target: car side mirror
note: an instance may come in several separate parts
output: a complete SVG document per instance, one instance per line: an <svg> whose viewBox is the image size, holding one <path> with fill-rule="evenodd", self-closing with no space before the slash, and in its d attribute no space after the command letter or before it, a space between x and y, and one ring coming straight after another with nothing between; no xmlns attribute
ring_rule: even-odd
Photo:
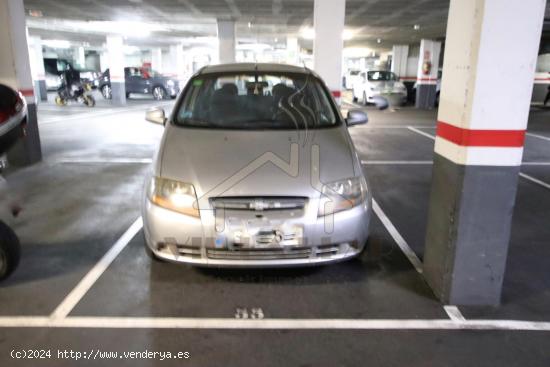
<svg viewBox="0 0 550 367"><path fill-rule="evenodd" d="M159 107L155 107L148 109L146 112L145 119L150 122L158 124L164 125L166 121L165 113L164 109L163 109Z"/></svg>
<svg viewBox="0 0 550 367"><path fill-rule="evenodd" d="M368 118L367 113L361 110L349 110L346 119L345 119L347 126L352 126L356 125L365 124L368 122Z"/></svg>

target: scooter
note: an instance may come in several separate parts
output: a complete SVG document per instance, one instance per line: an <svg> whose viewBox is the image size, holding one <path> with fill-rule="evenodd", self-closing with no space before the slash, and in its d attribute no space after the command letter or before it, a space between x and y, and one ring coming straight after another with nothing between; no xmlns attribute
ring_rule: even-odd
<svg viewBox="0 0 550 367"><path fill-rule="evenodd" d="M66 83L62 79L62 84L57 91L58 94L55 99L55 103L60 106L63 106L67 105L69 101L73 101L81 103L89 107L94 107L96 102L93 96L91 95L92 87L91 83L86 82L82 82L76 83L71 85L70 90L66 87Z"/></svg>

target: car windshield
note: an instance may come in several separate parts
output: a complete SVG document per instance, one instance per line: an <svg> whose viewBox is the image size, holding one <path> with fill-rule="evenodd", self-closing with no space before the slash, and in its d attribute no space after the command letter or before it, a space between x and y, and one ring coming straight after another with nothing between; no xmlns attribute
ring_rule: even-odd
<svg viewBox="0 0 550 367"><path fill-rule="evenodd" d="M393 81L397 80L397 79L396 75L392 72L384 71L368 71L367 76L369 81Z"/></svg>
<svg viewBox="0 0 550 367"><path fill-rule="evenodd" d="M190 81L175 119L175 123L181 126L226 129L304 129L337 126L339 122L328 93L317 78L308 74L256 73L227 73L198 75Z"/></svg>

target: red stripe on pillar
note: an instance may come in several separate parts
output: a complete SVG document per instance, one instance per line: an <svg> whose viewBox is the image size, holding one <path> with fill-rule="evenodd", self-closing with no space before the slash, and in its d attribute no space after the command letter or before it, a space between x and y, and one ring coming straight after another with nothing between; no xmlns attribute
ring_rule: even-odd
<svg viewBox="0 0 550 367"><path fill-rule="evenodd" d="M525 134L525 130L482 130L466 129L454 126L438 120L436 136L437 136L461 146L496 147L522 147L524 144Z"/></svg>
<svg viewBox="0 0 550 367"><path fill-rule="evenodd" d="M337 90L333 90L332 93L333 97L338 98L342 97L341 96L341 91Z"/></svg>
<svg viewBox="0 0 550 367"><path fill-rule="evenodd" d="M23 96L29 96L27 97L34 96L34 90L32 89L21 89L20 91Z"/></svg>

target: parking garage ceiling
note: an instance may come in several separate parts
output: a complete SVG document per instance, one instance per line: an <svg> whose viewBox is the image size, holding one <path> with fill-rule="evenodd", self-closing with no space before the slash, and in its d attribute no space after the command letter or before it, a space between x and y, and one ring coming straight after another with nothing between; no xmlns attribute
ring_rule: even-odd
<svg viewBox="0 0 550 367"><path fill-rule="evenodd" d="M168 44L178 40L216 36L216 19L235 19L237 23L237 36L241 42L260 42L274 44L285 42L284 35L300 35L300 30L313 25L313 0L92 0L25 0L31 32L46 38L60 38L102 44L105 31L99 24L95 29L86 28L86 32L74 32L82 22L127 21L147 23L158 28L153 28L154 42ZM346 46L362 46L380 50L389 50L393 44L418 42L422 38L443 38L445 34L449 0L346 0L346 26L354 36L346 42ZM135 39L129 43L146 44L151 41ZM313 42L301 39L303 47L311 47ZM547 6L546 18L550 20L550 6ZM550 31L550 24L546 20L545 31ZM419 26L418 30L413 29L415 25Z"/></svg>

